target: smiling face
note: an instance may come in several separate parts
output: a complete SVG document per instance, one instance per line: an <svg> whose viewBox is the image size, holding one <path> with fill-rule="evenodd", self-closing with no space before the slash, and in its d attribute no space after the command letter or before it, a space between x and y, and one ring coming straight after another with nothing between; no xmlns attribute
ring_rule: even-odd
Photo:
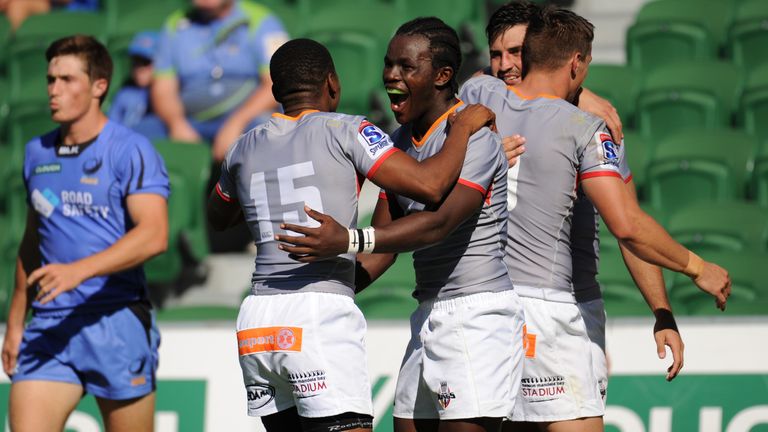
<svg viewBox="0 0 768 432"><path fill-rule="evenodd" d="M432 63L429 41L426 37L419 35L398 35L391 40L385 57L383 75L384 84L391 102L390 107L398 123L403 124L409 123L424 116L429 110L437 92L435 85L436 73Z"/></svg>
<svg viewBox="0 0 768 432"><path fill-rule="evenodd" d="M522 24L518 24L506 30L492 42L489 48L490 54L490 62L492 74L498 78L502 79L508 85L515 85L519 84L521 80L522 60L522 47L528 25Z"/></svg>
<svg viewBox="0 0 768 432"><path fill-rule="evenodd" d="M99 78L92 83L86 69L82 59L74 55L63 55L52 58L49 63L47 76L48 86L49 107L51 111L53 121L59 123L71 123L83 117L92 109L99 110L99 99L107 90L107 81Z"/></svg>

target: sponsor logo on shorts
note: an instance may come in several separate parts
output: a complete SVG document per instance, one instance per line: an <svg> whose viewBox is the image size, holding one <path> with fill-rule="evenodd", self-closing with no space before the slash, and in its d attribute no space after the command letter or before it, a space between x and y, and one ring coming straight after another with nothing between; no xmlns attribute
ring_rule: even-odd
<svg viewBox="0 0 768 432"><path fill-rule="evenodd" d="M547 377L537 377L523 378L521 381L521 388L522 396L526 398L529 402L543 402L558 399L566 393L565 382L565 378L561 376L551 376Z"/></svg>
<svg viewBox="0 0 768 432"><path fill-rule="evenodd" d="M33 175L46 174L57 173L61 172L62 168L61 163L51 163L47 164L39 165L34 168Z"/></svg>
<svg viewBox="0 0 768 432"><path fill-rule="evenodd" d="M243 330L237 333L239 355L246 355L263 352L286 351L300 352L302 343L302 328L298 327L267 327L263 328L255 328Z"/></svg>
<svg viewBox="0 0 768 432"><path fill-rule="evenodd" d="M437 395L437 398L439 403L443 409L447 409L450 404L451 400L456 398L455 393L451 391L451 390L446 381L440 382L440 390Z"/></svg>
<svg viewBox="0 0 768 432"><path fill-rule="evenodd" d="M131 382L131 386L140 386L146 384L147 381L145 376L139 376L131 379L130 384Z"/></svg>
<svg viewBox="0 0 768 432"><path fill-rule="evenodd" d="M262 408L274 399L275 393L275 389L273 386L264 384L254 384L246 386L248 406L249 410L256 410Z"/></svg>
<svg viewBox="0 0 768 432"><path fill-rule="evenodd" d="M318 395L327 389L326 378L326 373L322 370L314 370L314 371L291 373L288 374L288 381L293 387L293 393L296 398L306 398L313 397Z"/></svg>

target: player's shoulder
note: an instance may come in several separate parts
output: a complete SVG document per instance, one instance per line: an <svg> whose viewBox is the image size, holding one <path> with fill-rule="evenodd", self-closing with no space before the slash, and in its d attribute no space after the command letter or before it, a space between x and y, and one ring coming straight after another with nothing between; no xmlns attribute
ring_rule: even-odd
<svg viewBox="0 0 768 432"><path fill-rule="evenodd" d="M570 128L572 132L577 134L581 132L593 131L602 124L604 125L604 121L600 118L579 108L571 103L563 99L554 97L548 98L541 97L530 101L531 105L538 110L550 111L560 124L565 125Z"/></svg>
<svg viewBox="0 0 768 432"><path fill-rule="evenodd" d="M30 140L25 145L25 150L28 155L48 151L54 148L59 135L59 128L57 128L38 136L36 136Z"/></svg>
<svg viewBox="0 0 768 432"><path fill-rule="evenodd" d="M462 85L462 90L479 89L506 89L506 84L501 80L495 77L485 74L473 76Z"/></svg>

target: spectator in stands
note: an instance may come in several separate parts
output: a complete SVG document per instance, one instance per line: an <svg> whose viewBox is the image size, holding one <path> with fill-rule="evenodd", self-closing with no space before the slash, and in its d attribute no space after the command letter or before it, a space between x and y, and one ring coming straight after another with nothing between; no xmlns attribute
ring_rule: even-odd
<svg viewBox="0 0 768 432"><path fill-rule="evenodd" d="M171 139L190 142L212 141L214 161L222 160L227 149L243 132L266 120L278 105L272 94L268 67L271 56L287 39L287 34L278 18L261 5L233 0L193 0L193 7L186 11L178 11L169 17L160 41L154 64L154 80L151 91L152 103L158 115L166 124Z"/></svg>
<svg viewBox="0 0 768 432"><path fill-rule="evenodd" d="M167 136L165 125L154 112L150 103L149 90L152 79L153 67L152 63L160 33L152 31L146 31L137 34L132 41L128 49L128 53L131 58L131 73L129 78L116 95L112 103L109 113L109 118L128 127L152 140Z"/></svg>
<svg viewBox="0 0 768 432"><path fill-rule="evenodd" d="M6 14L11 24L12 29L17 29L28 16L46 13L53 9L63 9L75 11L96 11L99 7L99 0L0 0L0 12Z"/></svg>

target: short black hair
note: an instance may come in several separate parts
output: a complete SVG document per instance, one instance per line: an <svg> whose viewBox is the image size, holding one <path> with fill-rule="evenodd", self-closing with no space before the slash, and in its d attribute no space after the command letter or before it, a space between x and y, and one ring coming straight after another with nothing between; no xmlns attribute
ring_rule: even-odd
<svg viewBox="0 0 768 432"><path fill-rule="evenodd" d="M336 73L332 58L327 48L319 42L304 38L289 40L275 51L270 61L270 73L273 83L273 94L278 102L283 103L286 97L292 94L306 92L315 93L319 92L328 75Z"/></svg>
<svg viewBox="0 0 768 432"><path fill-rule="evenodd" d="M540 9L538 5L525 1L512 1L498 8L491 16L485 30L489 46L507 30L517 25L528 25L532 16L537 13Z"/></svg>
<svg viewBox="0 0 768 432"><path fill-rule="evenodd" d="M577 52L586 58L591 52L591 46L594 36L594 26L586 19L569 10L550 7L545 7L531 17L522 48L522 78L533 69L552 70L559 68Z"/></svg>
<svg viewBox="0 0 768 432"><path fill-rule="evenodd" d="M454 94L458 91L458 80L457 75L462 62L462 57L459 38L457 32L437 17L420 17L407 22L400 26L396 31L395 36L409 35L420 35L426 38L429 42L433 68L451 67L453 70L453 74L449 84Z"/></svg>
<svg viewBox="0 0 768 432"><path fill-rule="evenodd" d="M100 79L105 79L107 82L107 89L100 99L100 105L104 101L108 93L113 71L113 63L109 53L105 46L93 37L88 35L77 34L72 36L63 37L51 43L45 52L46 60L49 62L56 57L68 55L74 55L81 59L86 68L85 72L88 75L91 82Z"/></svg>

